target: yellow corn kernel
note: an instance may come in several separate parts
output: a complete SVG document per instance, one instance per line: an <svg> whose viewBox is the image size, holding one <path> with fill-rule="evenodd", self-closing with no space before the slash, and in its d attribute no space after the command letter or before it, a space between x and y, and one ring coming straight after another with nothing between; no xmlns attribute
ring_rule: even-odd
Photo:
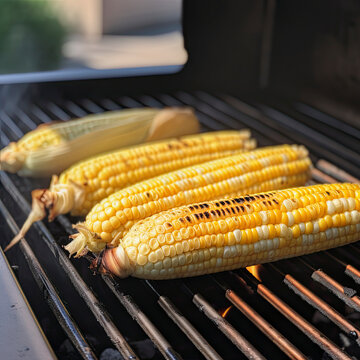
<svg viewBox="0 0 360 360"><path fill-rule="evenodd" d="M115 213L119 221L119 232L112 244L118 243L134 223L148 216L179 206L196 202L219 198L224 196L249 194L258 187L261 180L265 190L292 185L302 185L308 178L311 165L307 152L303 147L286 145L261 149L201 164L176 171L144 181L117 192L105 199L89 213L85 223L91 233L96 233L91 222L94 212L114 213L106 207L112 207L114 202L123 207ZM181 221L188 223L187 216L192 221L194 216L204 221L199 224L202 236L208 234L215 230L210 223L220 217L230 217L234 214L234 223L240 228L251 228L262 225L264 221L275 224L280 222L282 217L280 206L284 199L283 195L278 199L273 199L272 192L264 194L257 198L250 195L245 195L241 198L234 198L231 203L229 199L220 200L212 211L207 211L206 203L202 205L203 212L192 216L186 215L176 220L173 225L176 230L184 225ZM220 231L224 233L230 231L229 224L224 220L218 223ZM257 211L260 207L252 206L255 204L262 204L262 208L266 208L266 218ZM256 238L257 234L247 234L247 240L251 243L252 238ZM101 214L101 221L109 220ZM142 207L146 207L148 211L141 211Z"/></svg>
<svg viewBox="0 0 360 360"><path fill-rule="evenodd" d="M290 226L288 214L296 213L292 206L283 205L279 217L269 202L267 211L275 214L276 223L258 225L250 219L254 213L248 214L247 211L240 214L227 211L238 201L245 207L255 209L251 205L260 200L263 194L257 194L239 198L230 198L183 206L148 217L140 223L134 225L124 237L119 246L114 249L105 250L102 260L104 267L115 274L122 277L130 275L151 279L164 279L198 275L233 269L292 256L302 255L345 244L358 240L360 233L360 214L359 210L345 211L344 201L334 203L336 210L333 215L319 213L323 216L314 218L317 211L313 201L327 202L342 198L356 200L353 196L360 195L360 184L333 184L329 185L318 185L281 191L272 191L269 198L278 202L284 195L291 201L300 196L305 200L298 203L301 221L297 223L294 215L294 224ZM186 239L181 239L176 245L178 259L165 267L162 260L164 256L171 256L169 246L166 242L167 237L160 233L155 234L154 238L164 240L161 247L148 253L147 242L137 243L141 232L148 233L162 222L171 221L182 218L180 230L168 229L169 233L187 233ZM205 223L206 234L198 238L189 238L186 230ZM145 273L147 263L153 263L155 268L163 271ZM217 219L210 222L205 214L220 211ZM223 228L231 218L236 225L235 229ZM132 261L127 262L123 255L125 250ZM147 261L140 257L143 253L147 253ZM192 241L198 241L198 247L192 246ZM349 198L344 198L345 194L349 194ZM264 219L264 215L259 215L260 219ZM243 230L240 225L247 225ZM336 194L331 198L328 194ZM353 201L346 201L347 205ZM217 222L220 226L213 226ZM197 235L194 229L193 236ZM111 259L116 256L116 261Z"/></svg>

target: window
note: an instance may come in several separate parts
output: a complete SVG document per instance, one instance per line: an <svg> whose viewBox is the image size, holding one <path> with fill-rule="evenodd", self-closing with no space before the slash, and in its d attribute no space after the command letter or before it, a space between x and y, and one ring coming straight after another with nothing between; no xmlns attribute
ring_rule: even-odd
<svg viewBox="0 0 360 360"><path fill-rule="evenodd" d="M182 65L187 61L187 55L184 49L181 25L181 0L15 0L1 0L0 5L0 47L2 56L0 58L0 82L4 74L27 73L53 71L77 75L84 73L91 78L91 71L127 68L136 68L153 66Z"/></svg>

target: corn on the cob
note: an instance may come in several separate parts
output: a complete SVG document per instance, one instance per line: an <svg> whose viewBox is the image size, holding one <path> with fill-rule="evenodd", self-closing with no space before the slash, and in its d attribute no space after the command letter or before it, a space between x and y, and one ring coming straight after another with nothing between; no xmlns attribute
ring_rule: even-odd
<svg viewBox="0 0 360 360"><path fill-rule="evenodd" d="M177 169L242 152L254 148L256 144L255 140L250 138L250 133L247 129L240 131L220 131L188 136L178 139L168 140L130 148L96 157L80 163L73 166L61 174L59 178L54 176L49 189L39 189L32 192L33 203L31 212L20 232L11 242L6 249L7 250L23 237L33 223L45 217L47 208L49 211L49 221L53 220L57 215L69 212L73 215L86 215L94 205L107 196L125 187L145 179Z"/></svg>
<svg viewBox="0 0 360 360"><path fill-rule="evenodd" d="M164 110L149 108L131 109L102 113L104 114L91 115L72 121L52 123L43 125L25 135L17 142L12 143L0 151L0 166L1 170L18 173L23 176L42 177L60 173L74 163L98 154L147 141L158 140L176 136L180 136L198 132L199 124L193 111L188 108L169 108Z"/></svg>
<svg viewBox="0 0 360 360"><path fill-rule="evenodd" d="M141 182L111 195L103 200L93 208L87 216L85 223L74 226L80 233L72 236L74 240L65 247L71 254L76 252L78 257L86 249L96 252L102 250L108 242L116 246L124 235L134 223L144 218L168 209L195 202L214 199L235 194L241 194L304 185L309 178L311 165L307 150L303 146L285 145L260 149L250 152L221 159L180 170Z"/></svg>
<svg viewBox="0 0 360 360"><path fill-rule="evenodd" d="M100 259L102 270L110 272L120 277L132 276L149 279L165 279L194 276L228 270L310 253L347 244L360 239L360 184L327 184L277 191L184 206L154 215L134 225L124 238L118 247L105 250Z"/></svg>

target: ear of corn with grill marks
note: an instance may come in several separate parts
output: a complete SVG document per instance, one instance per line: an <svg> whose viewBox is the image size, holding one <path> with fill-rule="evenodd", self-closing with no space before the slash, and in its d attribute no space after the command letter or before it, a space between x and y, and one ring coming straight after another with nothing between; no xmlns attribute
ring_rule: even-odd
<svg viewBox="0 0 360 360"><path fill-rule="evenodd" d="M151 216L135 224L125 236L118 247L105 250L101 257L100 271L110 272L120 277L132 276L149 279L166 279L193 276L223 271L310 253L347 244L360 239L360 184L327 184L276 191L183 206Z"/></svg>
<svg viewBox="0 0 360 360"><path fill-rule="evenodd" d="M16 172L23 176L39 177L58 174L76 162L92 156L123 147L138 144L143 142L156 140L196 133L199 129L199 123L193 111L189 108L168 108L163 110L151 108L143 108L141 109L128 109L87 116L77 120L44 124L23 136L18 142L14 142L0 151L0 168L5 171Z"/></svg>
<svg viewBox="0 0 360 360"><path fill-rule="evenodd" d="M154 214L175 207L200 201L205 201L235 194L239 194L304 185L309 178L311 165L307 150L303 146L285 145L260 149L183 169L144 181L122 190L109 196L94 207L87 216L85 223L75 226L79 233L72 236L74 240L65 247L72 254L76 252L78 257L83 251L89 250L97 252L103 249L107 243L118 245L124 235L136 222Z"/></svg>
<svg viewBox="0 0 360 360"><path fill-rule="evenodd" d="M177 169L243 152L254 148L256 144L255 140L250 138L250 133L247 129L240 131L220 131L188 136L177 139L168 140L130 148L99 156L82 162L73 166L61 174L59 178L54 176L49 189L39 189L32 192L33 203L31 212L20 232L11 242L6 249L11 247L23 237L33 223L45 217L47 208L49 212L49 221L53 220L57 215L69 212L73 215L86 215L94 205L107 196L125 187L146 179Z"/></svg>

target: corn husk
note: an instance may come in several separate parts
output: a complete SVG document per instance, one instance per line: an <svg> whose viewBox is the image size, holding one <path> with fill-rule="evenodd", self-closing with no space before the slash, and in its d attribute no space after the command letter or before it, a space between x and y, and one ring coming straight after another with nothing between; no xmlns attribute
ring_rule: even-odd
<svg viewBox="0 0 360 360"><path fill-rule="evenodd" d="M6 171L29 177L46 177L60 173L76 162L99 154L144 142L158 140L196 133L199 129L199 123L193 111L189 108L167 108L162 110L151 108L135 109L123 110L87 116L83 118L61 123L45 124L28 133L17 142L13 142L0 151L0 169Z"/></svg>

